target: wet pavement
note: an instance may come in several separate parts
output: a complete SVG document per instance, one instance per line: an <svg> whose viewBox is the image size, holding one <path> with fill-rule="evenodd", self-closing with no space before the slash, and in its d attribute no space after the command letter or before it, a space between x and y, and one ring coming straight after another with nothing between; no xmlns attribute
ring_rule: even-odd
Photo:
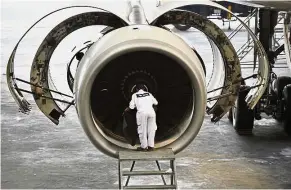
<svg viewBox="0 0 291 190"><path fill-rule="evenodd" d="M17 108L9 94L2 77L1 116L2 121L1 132L1 188L19 188L23 189L42 188L87 188L91 189L108 188L118 188L117 161L99 152L89 141L78 122L74 108L70 109L66 116L57 127L39 112L35 104L29 116L18 112ZM291 188L291 138L285 135L282 127L272 119L265 119L256 122L253 136L243 137L237 135L226 118L215 124L211 123L208 116L200 132L190 146L176 156L178 185L180 189L191 188ZM130 184L148 184L148 178L142 177L134 177ZM157 184L161 184L161 178L151 176L150 181ZM150 165L137 164L137 169L144 167L153 168L155 164ZM162 167L167 169L168 165L162 161Z"/></svg>

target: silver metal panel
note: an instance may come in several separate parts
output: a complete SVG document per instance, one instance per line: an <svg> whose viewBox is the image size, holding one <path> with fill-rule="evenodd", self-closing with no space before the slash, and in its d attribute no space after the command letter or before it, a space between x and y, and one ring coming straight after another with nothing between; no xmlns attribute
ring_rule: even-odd
<svg viewBox="0 0 291 190"><path fill-rule="evenodd" d="M47 88L49 88L49 76L48 72L50 60L53 53L56 48L61 41L67 36L71 33L83 27L94 25L105 25L115 27L119 27L123 26L122 21L117 17L110 13L104 12L89 12L87 13L82 13L78 15L72 16L56 26L46 37L43 41L35 55L31 69L30 82L37 85ZM52 97L51 91L44 91L37 87L31 85L31 91L35 93L34 98L36 103L41 111L51 120L56 119L52 117L51 113L55 110L62 114L62 110L58 106L54 100L41 97L42 94L48 97Z"/></svg>
<svg viewBox="0 0 291 190"><path fill-rule="evenodd" d="M10 56L7 66L6 74L8 87L12 95L19 107L20 111L25 113L30 111L30 105L22 94L19 90L17 90L18 86L15 78L17 78L14 73L14 65L15 65L14 61L15 55L17 51L18 46L24 38L30 31L31 29L44 19L49 16L55 13L66 9L77 8L89 8L102 10L102 8L93 6L71 6L67 7L63 7L47 14L35 22L22 36L19 40L14 48L12 53ZM63 115L62 111L54 101L47 99L46 106L38 105L46 116L53 122L57 125L59 123L58 119L51 117L49 114L52 110L56 110L59 114ZM62 39L67 35L63 36L64 32L68 34L73 31L68 32L61 23L56 27L63 27L60 34L57 34L55 40L56 42L60 36ZM38 88L37 91L41 95L45 94L52 98L50 92L44 91L40 88ZM57 47L51 48L51 44L50 44L42 54L42 56L50 56L52 55L45 54L49 47L52 50ZM42 63L48 70L49 59L47 59L45 65L42 61ZM48 87L48 80L39 82L41 87L44 82ZM107 20L103 21L98 19L92 19L96 22L101 22L103 24ZM47 35L46 41L51 40L51 42L55 42ZM119 17L116 18L120 18L125 26L128 21L123 20ZM113 13L100 12L102 13L114 15ZM36 72L33 71L40 68L32 68L32 72ZM82 27L82 23L79 23L80 27ZM48 109L44 108L48 105ZM70 20L68 18L65 22ZM36 94L35 98L38 98Z"/></svg>
<svg viewBox="0 0 291 190"><path fill-rule="evenodd" d="M239 60L235 50L230 41L223 31L211 21L200 15L192 12L179 10L173 10L159 17L153 24L155 25L180 24L184 24L189 25L199 30L207 36L214 43L210 43L218 48L213 48L215 56L218 60L214 61L214 67L217 73L213 77L210 84L213 89L222 87L221 94L226 96L219 98L214 104L208 104L207 111L208 114L212 114L212 120L217 121L223 117L235 103L240 85L241 77L241 73ZM216 91L213 93L208 93L211 95L215 95L220 91ZM222 61L218 58L221 53ZM207 99L215 98L211 96ZM220 78L222 74L224 77ZM222 85L220 86L214 86L216 85Z"/></svg>
<svg viewBox="0 0 291 190"><path fill-rule="evenodd" d="M14 62L15 54L17 50L18 44L17 44L14 49L9 59L7 66L6 75L7 83L9 90L12 95L12 96L19 107L19 110L24 113L29 112L30 110L30 105L24 97L22 93L16 89L18 89L14 74Z"/></svg>

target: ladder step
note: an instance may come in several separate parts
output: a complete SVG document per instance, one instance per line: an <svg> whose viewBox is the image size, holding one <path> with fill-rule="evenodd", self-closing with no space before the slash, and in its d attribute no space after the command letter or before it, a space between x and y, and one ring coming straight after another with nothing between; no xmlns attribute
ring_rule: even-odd
<svg viewBox="0 0 291 190"><path fill-rule="evenodd" d="M150 175L170 175L174 174L174 173L170 171L163 170L161 171L131 171L133 172L127 171L123 171L122 174L123 172L123 176L135 176Z"/></svg>
<svg viewBox="0 0 291 190"><path fill-rule="evenodd" d="M162 150L157 150L149 152L135 151L120 151L119 154L119 160L122 161L146 161L165 160L175 160L175 156L172 150L173 149L160 149Z"/></svg>
<svg viewBox="0 0 291 190"><path fill-rule="evenodd" d="M139 185L135 186L125 186L122 188L127 189L176 189L176 185L147 185L141 186L143 185L138 186Z"/></svg>

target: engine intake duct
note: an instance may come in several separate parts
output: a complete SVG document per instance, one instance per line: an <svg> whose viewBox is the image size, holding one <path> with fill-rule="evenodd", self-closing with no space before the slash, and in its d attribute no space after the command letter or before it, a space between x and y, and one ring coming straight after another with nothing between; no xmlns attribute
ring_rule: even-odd
<svg viewBox="0 0 291 190"><path fill-rule="evenodd" d="M156 142L160 142L169 138L173 135L181 124L186 115L189 115L192 110L193 104L193 92L190 79L185 70L173 59L163 54L151 51L136 51L119 56L107 64L98 75L94 81L91 93L91 108L94 117L102 123L102 128L106 133L111 135L118 139L123 140L123 120L122 115L124 110L128 105L136 83L145 84L149 91L156 97L159 102L157 113L157 124L159 127L156 133Z"/></svg>
<svg viewBox="0 0 291 190"><path fill-rule="evenodd" d="M157 113L157 121L158 129L156 135L156 148L169 147L173 148L174 152L178 152L185 148L196 136L202 124L204 118L206 105L206 96L204 72L199 59L190 47L180 38L168 31L157 27L149 26L141 26L130 26L115 30L107 34L89 49L82 60L76 74L74 88L76 102L76 106L80 121L86 133L94 145L99 149L110 156L117 157L117 154L120 149L136 149L127 143L122 132L123 124L123 119L122 114L124 110L128 106L136 83L140 83L145 84L150 92L156 97L159 102Z"/></svg>

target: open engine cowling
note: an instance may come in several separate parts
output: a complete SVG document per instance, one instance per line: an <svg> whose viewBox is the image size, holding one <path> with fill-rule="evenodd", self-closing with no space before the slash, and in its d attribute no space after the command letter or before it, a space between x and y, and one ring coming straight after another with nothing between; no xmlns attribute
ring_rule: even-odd
<svg viewBox="0 0 291 190"><path fill-rule="evenodd" d="M31 106L22 93L31 93L36 104L42 113L56 125L71 105L76 106L80 122L89 138L98 149L110 156L117 157L118 150L127 149L135 149L126 140L122 132L123 122L122 112L128 106L135 83L143 83L158 100L157 121L158 129L156 135L156 148L170 147L177 153L182 150L194 139L202 125L205 113L212 115L211 121L216 122L224 116L235 103L242 79L238 56L230 40L220 28L208 19L193 12L175 9L188 5L196 5L203 4L221 9L233 15L230 11L211 1L177 1L160 3L144 12L144 6L137 0L131 5L120 0L120 6L103 5L98 2L98 7L92 6L74 6L62 8L45 15L30 27L20 39L14 48L7 64L7 82L9 89L21 112L29 113ZM90 26L107 26L99 34L104 35L96 41L85 41L82 48L77 53L86 48L87 51L81 61L76 63L76 75L72 74L70 66L74 59L79 60L75 53L67 67L67 79L72 95L57 91L50 73L52 55L61 42L69 35L75 31ZM14 64L16 52L21 41L31 29L43 19L56 12L71 8L82 8L98 9L98 11L85 12L72 16L61 22L50 31L40 45L35 55L31 66L30 75L26 80L15 76ZM202 32L207 38L210 43L213 55L213 69L216 73L211 76L207 86L208 95L206 95L204 74L208 71L202 69L203 59L194 48L190 47L180 38L165 27L170 24L182 24L190 26ZM258 73L253 88L248 94L246 101L249 107L253 109L267 87L268 75L268 61L267 56L261 44L253 32L241 21L253 40L258 52ZM30 84L30 91L22 88L18 83ZM111 9L118 6L118 11Z"/></svg>
<svg viewBox="0 0 291 190"><path fill-rule="evenodd" d="M121 28L113 31L103 37L88 50L81 61L75 77L74 91L76 103L76 107L80 121L86 133L94 145L103 152L113 157L117 157L118 151L122 149L131 149L135 148L128 144L125 140L122 133L122 114L124 110L128 105L131 95L132 88L136 82L144 83L159 101L157 116L158 129L156 135L156 148L170 147L177 153L187 146L194 138L197 134L203 122L205 113L206 103L206 96L204 72L200 60L189 46L181 39L167 30L152 26L142 25L135 25Z"/></svg>

